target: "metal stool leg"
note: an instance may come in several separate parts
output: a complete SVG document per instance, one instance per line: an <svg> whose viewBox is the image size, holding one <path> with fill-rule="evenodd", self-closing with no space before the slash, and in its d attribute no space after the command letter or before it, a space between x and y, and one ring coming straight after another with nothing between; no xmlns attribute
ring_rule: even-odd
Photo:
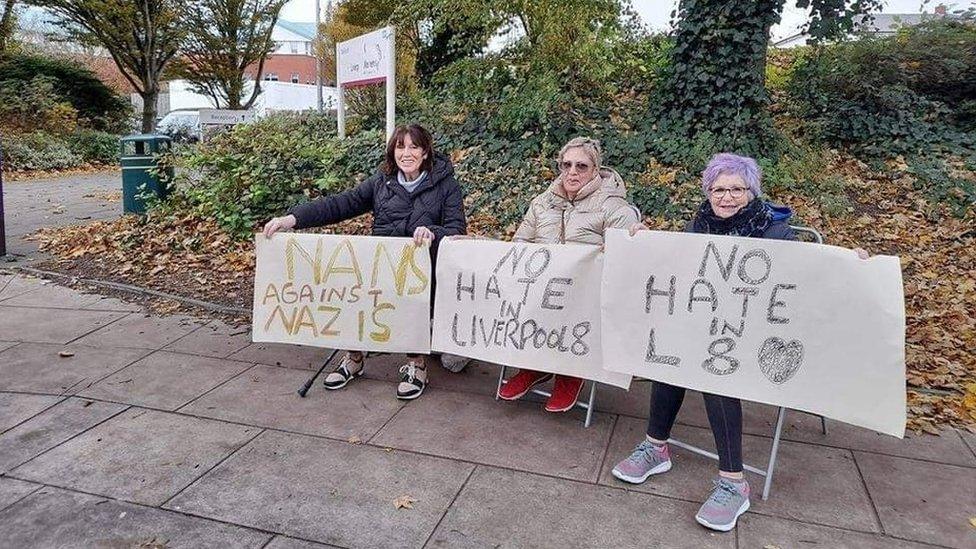
<svg viewBox="0 0 976 549"><path fill-rule="evenodd" d="M591 425L592 417L595 405L595 391L597 383L594 381L590 381L591 386L585 420L584 427L587 428Z"/></svg>
<svg viewBox="0 0 976 549"><path fill-rule="evenodd" d="M501 367L497 385L496 390L495 400L499 400L499 393L503 383L507 368L504 364Z"/></svg>
<svg viewBox="0 0 976 549"><path fill-rule="evenodd" d="M786 411L786 407L780 407L779 411L771 449L769 461L766 470L765 481L762 496L763 501L767 500L770 490L773 477L780 439L782 427L784 422Z"/></svg>

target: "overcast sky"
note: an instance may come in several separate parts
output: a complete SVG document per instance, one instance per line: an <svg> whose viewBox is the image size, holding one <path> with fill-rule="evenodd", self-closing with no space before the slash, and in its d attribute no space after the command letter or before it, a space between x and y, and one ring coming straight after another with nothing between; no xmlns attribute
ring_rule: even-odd
<svg viewBox="0 0 976 549"><path fill-rule="evenodd" d="M667 30L671 12L678 0L633 0L633 6L647 26L654 30ZM774 40L791 34L806 21L806 11L795 7L795 1L789 0L782 16L782 23L773 29ZM940 1L909 0L888 0L881 13L918 13L922 11L931 12ZM315 21L315 0L291 0L282 11L282 18L294 21ZM976 5L976 0L941 0L951 9L963 9ZM324 11L328 0L319 0Z"/></svg>

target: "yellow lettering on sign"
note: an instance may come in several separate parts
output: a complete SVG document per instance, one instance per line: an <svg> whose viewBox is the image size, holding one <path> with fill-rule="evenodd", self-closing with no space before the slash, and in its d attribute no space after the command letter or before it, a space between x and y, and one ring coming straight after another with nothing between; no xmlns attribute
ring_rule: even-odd
<svg viewBox="0 0 976 549"><path fill-rule="evenodd" d="M413 295L424 291L427 287L429 280L425 273L416 265L415 258L416 247L412 244L406 244L402 247L399 259L396 264L383 243L376 244L371 275L370 287L375 288L378 282L381 259L385 258L390 272L393 276L394 285L397 295L402 296L405 288L408 275L412 273L417 280L417 284L407 289L407 295Z"/></svg>
<svg viewBox="0 0 976 549"><path fill-rule="evenodd" d="M289 319L280 305L276 305L265 325L264 330L267 333L270 329L272 324L276 317L280 317L283 326L288 334L292 333L296 318L297 311L294 307Z"/></svg>
<svg viewBox="0 0 976 549"><path fill-rule="evenodd" d="M300 245L295 237L291 237L287 240L285 250L286 268L288 280L294 281L295 277L295 265L296 253L310 265L312 269L314 283L318 285L321 281L322 275L321 269L322 263L322 241L320 238L316 243L316 249L314 258Z"/></svg>
<svg viewBox="0 0 976 549"><path fill-rule="evenodd" d="M281 299L278 293L277 287L273 283L269 283L266 288L266 292L262 301L262 305L266 305L269 299L274 299L276 303L281 303Z"/></svg>
<svg viewBox="0 0 976 549"><path fill-rule="evenodd" d="M355 276L356 284L362 284L362 273L352 245L348 239L343 239L335 249L330 257L328 264L322 277L322 283L326 285L333 274L351 274ZM338 262L339 256L344 249L347 252L349 264L343 264Z"/></svg>

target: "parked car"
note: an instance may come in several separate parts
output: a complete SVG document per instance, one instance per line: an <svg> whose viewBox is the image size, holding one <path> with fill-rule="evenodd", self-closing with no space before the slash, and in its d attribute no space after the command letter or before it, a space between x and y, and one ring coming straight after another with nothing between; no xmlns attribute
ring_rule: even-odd
<svg viewBox="0 0 976 549"><path fill-rule="evenodd" d="M169 136L174 142L181 143L191 143L199 141L201 128L199 114L199 110L195 109L178 109L169 112L161 118L157 124L157 133Z"/></svg>

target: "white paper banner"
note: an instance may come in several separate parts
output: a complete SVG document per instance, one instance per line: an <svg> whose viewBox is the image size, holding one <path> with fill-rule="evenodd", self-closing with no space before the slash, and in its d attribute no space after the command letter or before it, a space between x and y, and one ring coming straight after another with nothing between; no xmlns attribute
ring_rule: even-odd
<svg viewBox="0 0 976 549"><path fill-rule="evenodd" d="M901 437L905 430L906 406L904 338L905 313L899 258L881 255L860 261L853 251L837 247L786 241L650 231L631 237L625 231L611 230L607 234L603 287L604 365L608 369L693 389L802 410Z"/></svg>
<svg viewBox="0 0 976 549"><path fill-rule="evenodd" d="M600 287L602 256L597 246L528 244L481 240L443 240L438 255L433 346L434 350L505 365L579 377L625 388L629 387L631 376L607 371L601 368L600 316Z"/></svg>
<svg viewBox="0 0 976 549"><path fill-rule="evenodd" d="M431 267L428 247L417 248L409 238L298 234L278 233L269 240L256 234L257 264L255 278L252 333L254 342L280 342L351 350L426 353L430 350L430 297Z"/></svg>

